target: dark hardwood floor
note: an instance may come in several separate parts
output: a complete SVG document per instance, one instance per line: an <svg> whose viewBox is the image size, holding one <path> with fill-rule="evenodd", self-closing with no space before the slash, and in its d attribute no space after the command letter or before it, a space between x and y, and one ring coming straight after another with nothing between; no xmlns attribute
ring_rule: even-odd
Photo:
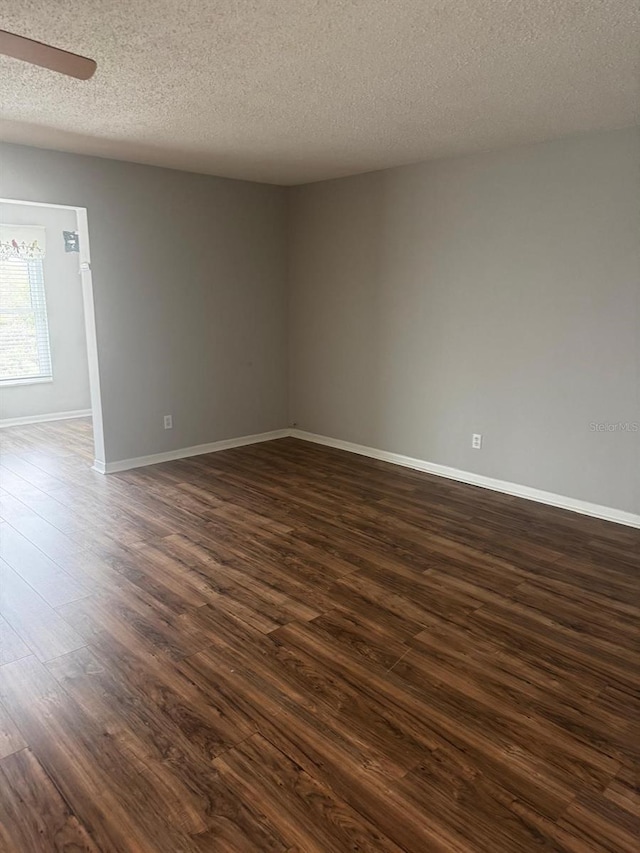
<svg viewBox="0 0 640 853"><path fill-rule="evenodd" d="M91 425L81 420L3 430L1 470L0 847L3 851L170 851L326 853L337 851L629 853L638 851L640 532L288 438L105 477L91 471Z"/></svg>

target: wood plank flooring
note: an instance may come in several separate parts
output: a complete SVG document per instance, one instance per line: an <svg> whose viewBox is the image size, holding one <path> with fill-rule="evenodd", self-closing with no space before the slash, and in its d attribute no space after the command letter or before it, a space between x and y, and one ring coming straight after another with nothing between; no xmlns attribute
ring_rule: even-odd
<svg viewBox="0 0 640 853"><path fill-rule="evenodd" d="M329 853L340 851L433 853L636 853L640 832L639 754L640 750L640 532L288 438L104 477L91 471L91 421L77 420L0 431L0 848L8 853L48 851Z"/></svg>

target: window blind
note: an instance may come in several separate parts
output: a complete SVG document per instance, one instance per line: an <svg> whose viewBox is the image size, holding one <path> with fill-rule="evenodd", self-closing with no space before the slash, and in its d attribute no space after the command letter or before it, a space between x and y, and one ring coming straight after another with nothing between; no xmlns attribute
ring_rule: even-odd
<svg viewBox="0 0 640 853"><path fill-rule="evenodd" d="M0 383L6 383L52 379L52 370L44 284L43 263L41 259L7 258L0 260Z"/></svg>

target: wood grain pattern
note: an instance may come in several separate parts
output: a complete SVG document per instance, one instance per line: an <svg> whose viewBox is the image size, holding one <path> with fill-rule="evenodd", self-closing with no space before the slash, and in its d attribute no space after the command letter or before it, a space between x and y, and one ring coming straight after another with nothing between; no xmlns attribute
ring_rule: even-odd
<svg viewBox="0 0 640 853"><path fill-rule="evenodd" d="M20 637L40 660L47 660L80 647L84 644L81 638L37 592L19 575L10 566L0 559L0 613Z"/></svg>
<svg viewBox="0 0 640 853"><path fill-rule="evenodd" d="M23 738L16 724L7 711L4 705L0 702L0 759L19 751L26 747L26 743Z"/></svg>
<svg viewBox="0 0 640 853"><path fill-rule="evenodd" d="M0 665L13 661L30 654L31 650L6 620L0 614Z"/></svg>
<svg viewBox="0 0 640 853"><path fill-rule="evenodd" d="M98 853L98 849L76 817L71 812L51 780L30 750L24 749L0 762L0 785L2 792L0 799L0 838L4 838L2 850L10 851L42 851Z"/></svg>
<svg viewBox="0 0 640 853"><path fill-rule="evenodd" d="M286 439L103 477L91 471L91 422L79 420L3 430L0 484L0 846L8 851L25 851L337 853L356 850L396 853L632 853L640 836L640 645L640 532L290 439Z"/></svg>

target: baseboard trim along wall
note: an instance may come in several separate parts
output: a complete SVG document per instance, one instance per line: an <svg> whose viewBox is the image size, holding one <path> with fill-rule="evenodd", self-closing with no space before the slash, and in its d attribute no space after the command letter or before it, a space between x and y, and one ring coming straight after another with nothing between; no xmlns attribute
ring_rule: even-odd
<svg viewBox="0 0 640 853"><path fill-rule="evenodd" d="M134 458L105 463L95 460L93 467L99 473L108 474L219 451L227 449L289 437L327 446L484 488L636 528L640 528L640 515L635 514L514 483L508 482L414 458L296 429L281 429L273 431L230 439Z"/></svg>
<svg viewBox="0 0 640 853"><path fill-rule="evenodd" d="M91 416L92 412L90 408L85 410L75 410L71 411L28 416L26 417L4 419L0 420L0 428L8 428L14 426L19 426L40 423L86 417Z"/></svg>
<svg viewBox="0 0 640 853"><path fill-rule="evenodd" d="M504 481L414 458L296 429L288 431L292 437L403 466L461 482L519 497L594 517L640 529L640 515L572 498L506 481Z"/></svg>
<svg viewBox="0 0 640 853"><path fill-rule="evenodd" d="M208 443L144 456L104 463L98 460L94 460L93 468L100 473L105 474L114 473L194 456L206 454L223 450L272 440L289 436L291 431L287 429L278 430Z"/></svg>

